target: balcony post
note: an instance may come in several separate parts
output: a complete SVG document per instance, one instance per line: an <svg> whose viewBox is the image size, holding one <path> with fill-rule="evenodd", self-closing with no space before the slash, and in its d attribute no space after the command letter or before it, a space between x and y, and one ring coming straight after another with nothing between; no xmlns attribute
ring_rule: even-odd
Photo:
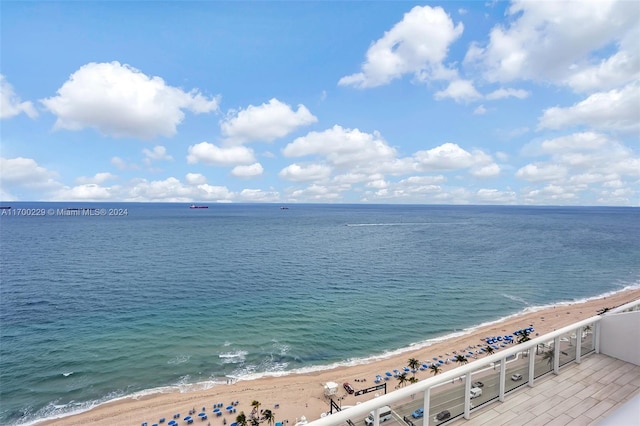
<svg viewBox="0 0 640 426"><path fill-rule="evenodd" d="M535 353L531 350L532 348L531 346L528 350L528 355L529 359L528 368L529 377L528 384L529 387L533 387L534 385L535 362Z"/></svg>
<svg viewBox="0 0 640 426"><path fill-rule="evenodd" d="M560 338L561 337L557 336L554 339L554 343L553 364L553 371L555 375L559 375L559 359L561 350L560 347Z"/></svg>
<svg viewBox="0 0 640 426"><path fill-rule="evenodd" d="M579 327L576 332L576 357L575 362L579 364L581 361L581 350L583 335L584 330L583 327Z"/></svg>
<svg viewBox="0 0 640 426"><path fill-rule="evenodd" d="M504 402L505 398L504 399L505 394L506 382L506 357L500 364L500 369L499 390L499 400L500 402Z"/></svg>
<svg viewBox="0 0 640 426"><path fill-rule="evenodd" d="M424 418L427 425L429 424L430 400L430 391L431 387L425 389L423 399Z"/></svg>
<svg viewBox="0 0 640 426"><path fill-rule="evenodd" d="M464 418L467 420L471 419L470 418L470 400L471 378L471 372L468 372L465 376L465 384L464 411Z"/></svg>

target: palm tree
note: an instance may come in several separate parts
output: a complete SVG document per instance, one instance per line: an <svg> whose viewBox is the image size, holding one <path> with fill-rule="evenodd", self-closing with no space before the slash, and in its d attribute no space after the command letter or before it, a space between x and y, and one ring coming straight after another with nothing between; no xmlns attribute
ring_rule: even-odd
<svg viewBox="0 0 640 426"><path fill-rule="evenodd" d="M552 350L547 351L543 352L543 360L546 360L548 363L550 367L551 367L554 361L554 351Z"/></svg>
<svg viewBox="0 0 640 426"><path fill-rule="evenodd" d="M397 378L399 383L399 386L404 386L408 380L407 375L404 371L403 373L399 374Z"/></svg>
<svg viewBox="0 0 640 426"><path fill-rule="evenodd" d="M428 368L430 368L432 373L434 376L441 372L439 365L434 363Z"/></svg>
<svg viewBox="0 0 640 426"><path fill-rule="evenodd" d="M608 312L611 308L607 307L605 307L597 311L598 316L599 315L602 315Z"/></svg>
<svg viewBox="0 0 640 426"><path fill-rule="evenodd" d="M415 376L408 378L409 383L412 384L419 382L419 381Z"/></svg>
<svg viewBox="0 0 640 426"><path fill-rule="evenodd" d="M414 376L417 369L419 368L420 364L419 360L418 360L414 358L410 358L408 361L408 366L412 371Z"/></svg>
<svg viewBox="0 0 640 426"><path fill-rule="evenodd" d="M456 362L461 365L468 363L468 360L465 356L461 355L457 355L454 360Z"/></svg>
<svg viewBox="0 0 640 426"><path fill-rule="evenodd" d="M252 417L250 421L251 425L252 426L259 426L260 424L260 419L257 417Z"/></svg>
<svg viewBox="0 0 640 426"><path fill-rule="evenodd" d="M263 412L264 419L269 425L273 424L275 420L275 416L271 409L265 409Z"/></svg>
<svg viewBox="0 0 640 426"><path fill-rule="evenodd" d="M255 400L253 400L251 404L252 408L253 406L253 411L257 414L259 414L259 408L261 404L259 401Z"/></svg>
<svg viewBox="0 0 640 426"><path fill-rule="evenodd" d="M238 426L247 426L247 420L245 415L243 411L242 410L236 418L236 422Z"/></svg>
<svg viewBox="0 0 640 426"><path fill-rule="evenodd" d="M487 345L487 347L485 349L486 354L489 355L493 354L494 352L494 348L489 345Z"/></svg>

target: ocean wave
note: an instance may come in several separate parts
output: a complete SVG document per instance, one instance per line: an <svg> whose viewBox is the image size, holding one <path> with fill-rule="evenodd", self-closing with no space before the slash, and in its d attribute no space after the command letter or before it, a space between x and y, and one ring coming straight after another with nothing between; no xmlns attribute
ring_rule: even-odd
<svg viewBox="0 0 640 426"><path fill-rule="evenodd" d="M222 360L223 364L235 363L239 363L244 362L248 353L247 351L239 350L238 351L232 352L221 353L217 356Z"/></svg>
<svg viewBox="0 0 640 426"><path fill-rule="evenodd" d="M190 355L177 355L177 356L167 362L167 364L173 365L182 364L187 362L191 359Z"/></svg>
<svg viewBox="0 0 640 426"><path fill-rule="evenodd" d="M508 294L503 293L502 296L515 302L520 303L526 306L529 306L529 303L525 300L517 296L515 296Z"/></svg>

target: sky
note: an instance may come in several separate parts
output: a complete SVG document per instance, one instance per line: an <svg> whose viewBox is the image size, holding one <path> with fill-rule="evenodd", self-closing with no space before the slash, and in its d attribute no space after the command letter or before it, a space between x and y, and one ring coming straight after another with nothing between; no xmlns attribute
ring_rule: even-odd
<svg viewBox="0 0 640 426"><path fill-rule="evenodd" d="M317 203L640 206L640 1L593 1L430 2L380 1L272 1L202 2L180 1L41 2L3 1L0 5L0 200L9 201L192 202L215 203Z"/></svg>

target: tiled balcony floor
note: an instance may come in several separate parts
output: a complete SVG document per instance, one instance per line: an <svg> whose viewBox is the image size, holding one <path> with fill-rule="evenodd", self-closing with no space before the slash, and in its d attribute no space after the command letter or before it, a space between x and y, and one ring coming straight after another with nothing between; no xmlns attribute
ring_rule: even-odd
<svg viewBox="0 0 640 426"><path fill-rule="evenodd" d="M506 397L504 403L496 402L472 412L470 420L459 419L447 424L454 426L478 426L521 425L570 426L607 424L606 418L628 403L637 405L640 398L633 398L640 395L640 367L602 354L591 354L584 358L580 364L573 363L564 367L559 375L550 374L536 380L534 387L527 387ZM616 426L640 426L640 408L627 410L623 420L616 420Z"/></svg>

